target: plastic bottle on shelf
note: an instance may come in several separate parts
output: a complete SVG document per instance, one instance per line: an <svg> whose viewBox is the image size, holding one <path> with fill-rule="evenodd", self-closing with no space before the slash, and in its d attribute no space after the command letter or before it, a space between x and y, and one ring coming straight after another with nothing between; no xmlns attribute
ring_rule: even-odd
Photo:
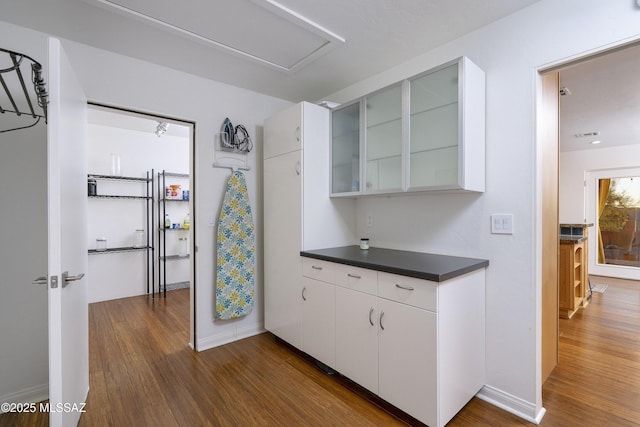
<svg viewBox="0 0 640 427"><path fill-rule="evenodd" d="M164 226L166 228L171 228L171 221L168 213L165 213Z"/></svg>
<svg viewBox="0 0 640 427"><path fill-rule="evenodd" d="M185 217L184 216L183 224L183 228L186 230L190 228L190 213L187 213Z"/></svg>
<svg viewBox="0 0 640 427"><path fill-rule="evenodd" d="M144 229L136 229L134 235L134 247L137 248L143 248L145 245L144 236L145 238Z"/></svg>

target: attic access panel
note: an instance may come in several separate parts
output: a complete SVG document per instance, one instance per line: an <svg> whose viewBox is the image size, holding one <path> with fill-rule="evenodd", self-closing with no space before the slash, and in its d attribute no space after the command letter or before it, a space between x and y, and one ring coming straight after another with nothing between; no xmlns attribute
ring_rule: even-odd
<svg viewBox="0 0 640 427"><path fill-rule="evenodd" d="M296 12L272 0L220 0L213 2L205 0L184 0L180 2L150 2L146 0L94 0L105 5L115 8L120 12L146 21L174 32L217 47L230 53L288 72L294 71L325 53L339 43L343 43L344 39L334 34Z"/></svg>

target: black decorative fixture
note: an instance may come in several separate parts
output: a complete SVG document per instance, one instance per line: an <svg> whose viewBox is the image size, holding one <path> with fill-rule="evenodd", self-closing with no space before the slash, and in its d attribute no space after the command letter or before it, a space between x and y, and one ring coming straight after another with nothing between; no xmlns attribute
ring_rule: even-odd
<svg viewBox="0 0 640 427"><path fill-rule="evenodd" d="M11 63L8 67L0 69L0 80L5 96L0 97L0 114L12 113L19 117L24 116L34 119L32 123L22 126L13 127L8 129L0 130L0 133L33 127L43 118L47 123L47 113L48 95L42 71L42 65L27 55L0 48L0 66L3 66L2 61L8 57ZM32 85L28 85L24 78L30 67L31 81Z"/></svg>

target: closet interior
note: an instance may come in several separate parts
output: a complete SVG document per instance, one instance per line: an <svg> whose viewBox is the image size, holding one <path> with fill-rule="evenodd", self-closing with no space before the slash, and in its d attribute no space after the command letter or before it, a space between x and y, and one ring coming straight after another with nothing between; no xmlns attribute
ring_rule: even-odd
<svg viewBox="0 0 640 427"><path fill-rule="evenodd" d="M88 121L88 161L89 233L88 243L90 284L89 299L94 302L145 294L167 297L167 291L189 287L191 280L191 252L193 229L191 221L192 200L190 166L190 126L99 106L90 106Z"/></svg>

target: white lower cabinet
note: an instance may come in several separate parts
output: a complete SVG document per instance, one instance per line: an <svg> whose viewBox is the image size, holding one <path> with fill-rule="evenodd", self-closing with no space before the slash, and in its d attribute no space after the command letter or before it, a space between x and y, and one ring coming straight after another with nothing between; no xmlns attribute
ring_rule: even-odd
<svg viewBox="0 0 640 427"><path fill-rule="evenodd" d="M484 386L484 315L485 270L481 269L440 283L302 257L303 281L303 350L320 361L422 422L432 427L442 427Z"/></svg>
<svg viewBox="0 0 640 427"><path fill-rule="evenodd" d="M336 291L336 365L335 369L343 375L374 393L378 394L378 300L376 296L337 286Z"/></svg>
<svg viewBox="0 0 640 427"><path fill-rule="evenodd" d="M379 396L383 399L430 426L437 426L437 402L437 317L436 313L381 298L378 300L379 318L378 363L378 378Z"/></svg>
<svg viewBox="0 0 640 427"><path fill-rule="evenodd" d="M335 285L303 276L301 297L303 301L302 306L302 350L327 366L335 369Z"/></svg>

